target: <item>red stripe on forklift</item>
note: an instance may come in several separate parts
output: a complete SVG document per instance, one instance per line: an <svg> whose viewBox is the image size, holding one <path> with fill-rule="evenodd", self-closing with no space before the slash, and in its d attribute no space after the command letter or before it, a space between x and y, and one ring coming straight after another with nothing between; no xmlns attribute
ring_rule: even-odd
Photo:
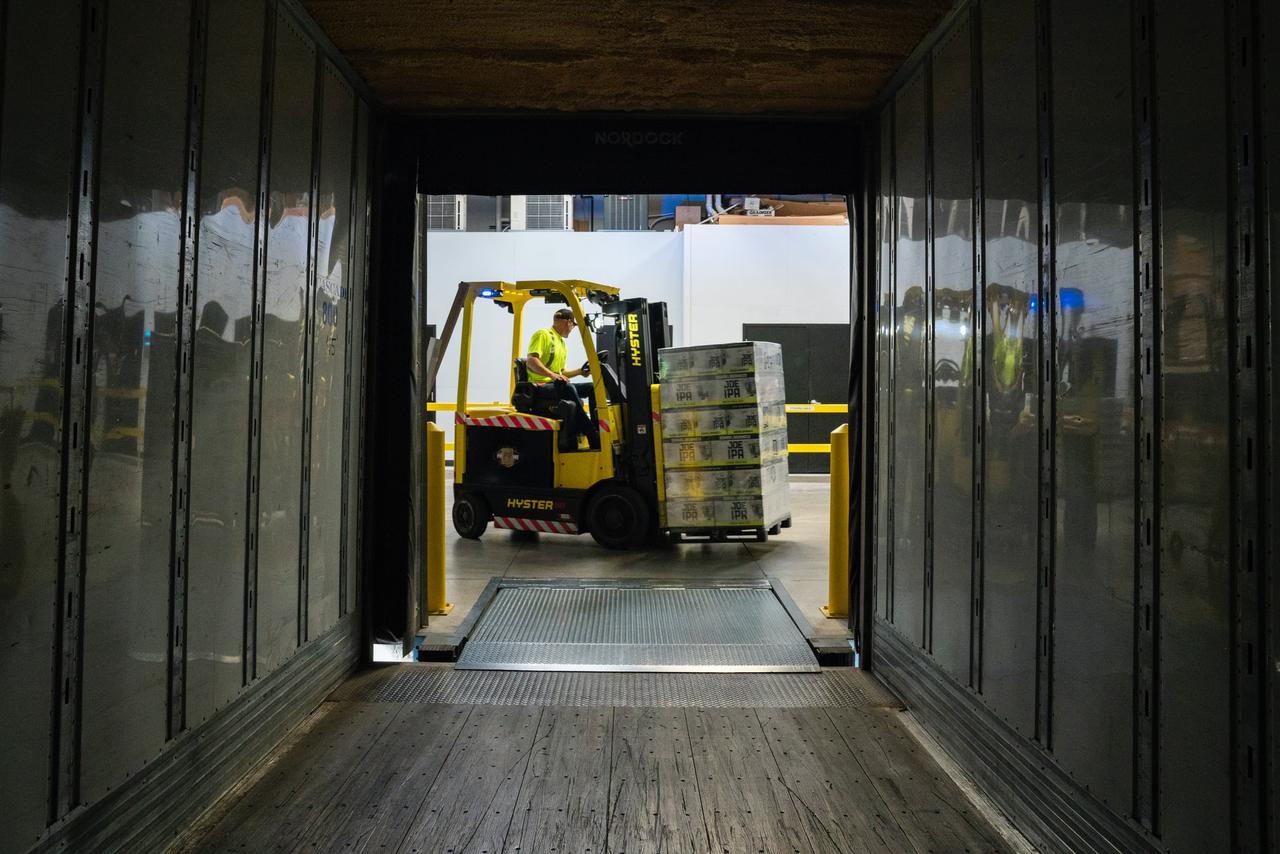
<svg viewBox="0 0 1280 854"><path fill-rule="evenodd" d="M555 430L555 422L548 419L530 416L503 416L473 417L456 414L455 419L457 423L469 426L500 426L514 429L519 428L533 430Z"/></svg>
<svg viewBox="0 0 1280 854"><path fill-rule="evenodd" d="M552 520L530 519L515 517L494 517L494 524L495 528L533 532L538 532L568 534L578 534L578 526L572 522L563 522Z"/></svg>
<svg viewBox="0 0 1280 854"><path fill-rule="evenodd" d="M599 420L599 425L603 430L607 432L611 432L611 429L608 423L603 420Z"/></svg>

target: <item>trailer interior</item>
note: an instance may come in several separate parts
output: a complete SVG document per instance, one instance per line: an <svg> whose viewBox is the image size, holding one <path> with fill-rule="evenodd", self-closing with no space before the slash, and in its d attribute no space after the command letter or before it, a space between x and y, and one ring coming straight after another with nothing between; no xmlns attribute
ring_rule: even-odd
<svg viewBox="0 0 1280 854"><path fill-rule="evenodd" d="M795 0L789 3L371 0L0 0L0 686L0 851L819 852L903 851L1258 852L1280 850L1280 591L1277 554L1274 284L1280 268L1280 4L1263 0ZM690 333L697 301L658 283L597 281L589 264L455 277L452 309L432 280L446 242L427 234L430 198L497 197L492 246L505 246L502 200L677 190L771 190L773 198L822 199L844 214L837 283L780 278L718 332ZM665 515L663 351L765 341L795 383L786 385L785 514L698 530ZM523 342L563 307L582 337L582 408L536 397ZM729 213L710 194L684 235L801 227L708 224ZM497 404L468 394L458 354L500 376ZM508 348L471 335L484 311L517 321ZM789 310L821 299L841 306L800 322ZM691 275L689 242L671 275Z"/></svg>

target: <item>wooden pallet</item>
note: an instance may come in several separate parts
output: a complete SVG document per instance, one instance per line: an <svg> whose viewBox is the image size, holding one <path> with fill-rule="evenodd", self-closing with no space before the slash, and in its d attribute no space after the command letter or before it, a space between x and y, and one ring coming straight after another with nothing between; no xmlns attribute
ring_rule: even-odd
<svg viewBox="0 0 1280 854"><path fill-rule="evenodd" d="M788 516L771 526L711 527L669 528L668 533L671 542L677 544L685 542L740 542L747 541L766 542L769 536L777 536L782 529L792 527L792 517Z"/></svg>

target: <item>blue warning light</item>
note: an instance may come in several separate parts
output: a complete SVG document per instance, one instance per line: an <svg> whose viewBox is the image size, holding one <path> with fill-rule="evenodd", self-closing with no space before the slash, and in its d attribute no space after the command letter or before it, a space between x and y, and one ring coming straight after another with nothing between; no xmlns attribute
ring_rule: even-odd
<svg viewBox="0 0 1280 854"><path fill-rule="evenodd" d="M1059 293L1059 299L1061 308L1065 311L1074 310L1083 310L1085 306L1085 297L1083 291L1077 288L1063 288Z"/></svg>

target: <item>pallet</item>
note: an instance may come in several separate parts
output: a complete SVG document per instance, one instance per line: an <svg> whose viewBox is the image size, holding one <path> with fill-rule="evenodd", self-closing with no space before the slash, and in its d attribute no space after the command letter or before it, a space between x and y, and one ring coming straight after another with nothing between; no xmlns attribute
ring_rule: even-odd
<svg viewBox="0 0 1280 854"><path fill-rule="evenodd" d="M764 542L771 536L777 536L783 528L791 528L792 518L788 516L770 526L669 528L668 533L670 541L675 544L690 542L743 542L747 541Z"/></svg>

